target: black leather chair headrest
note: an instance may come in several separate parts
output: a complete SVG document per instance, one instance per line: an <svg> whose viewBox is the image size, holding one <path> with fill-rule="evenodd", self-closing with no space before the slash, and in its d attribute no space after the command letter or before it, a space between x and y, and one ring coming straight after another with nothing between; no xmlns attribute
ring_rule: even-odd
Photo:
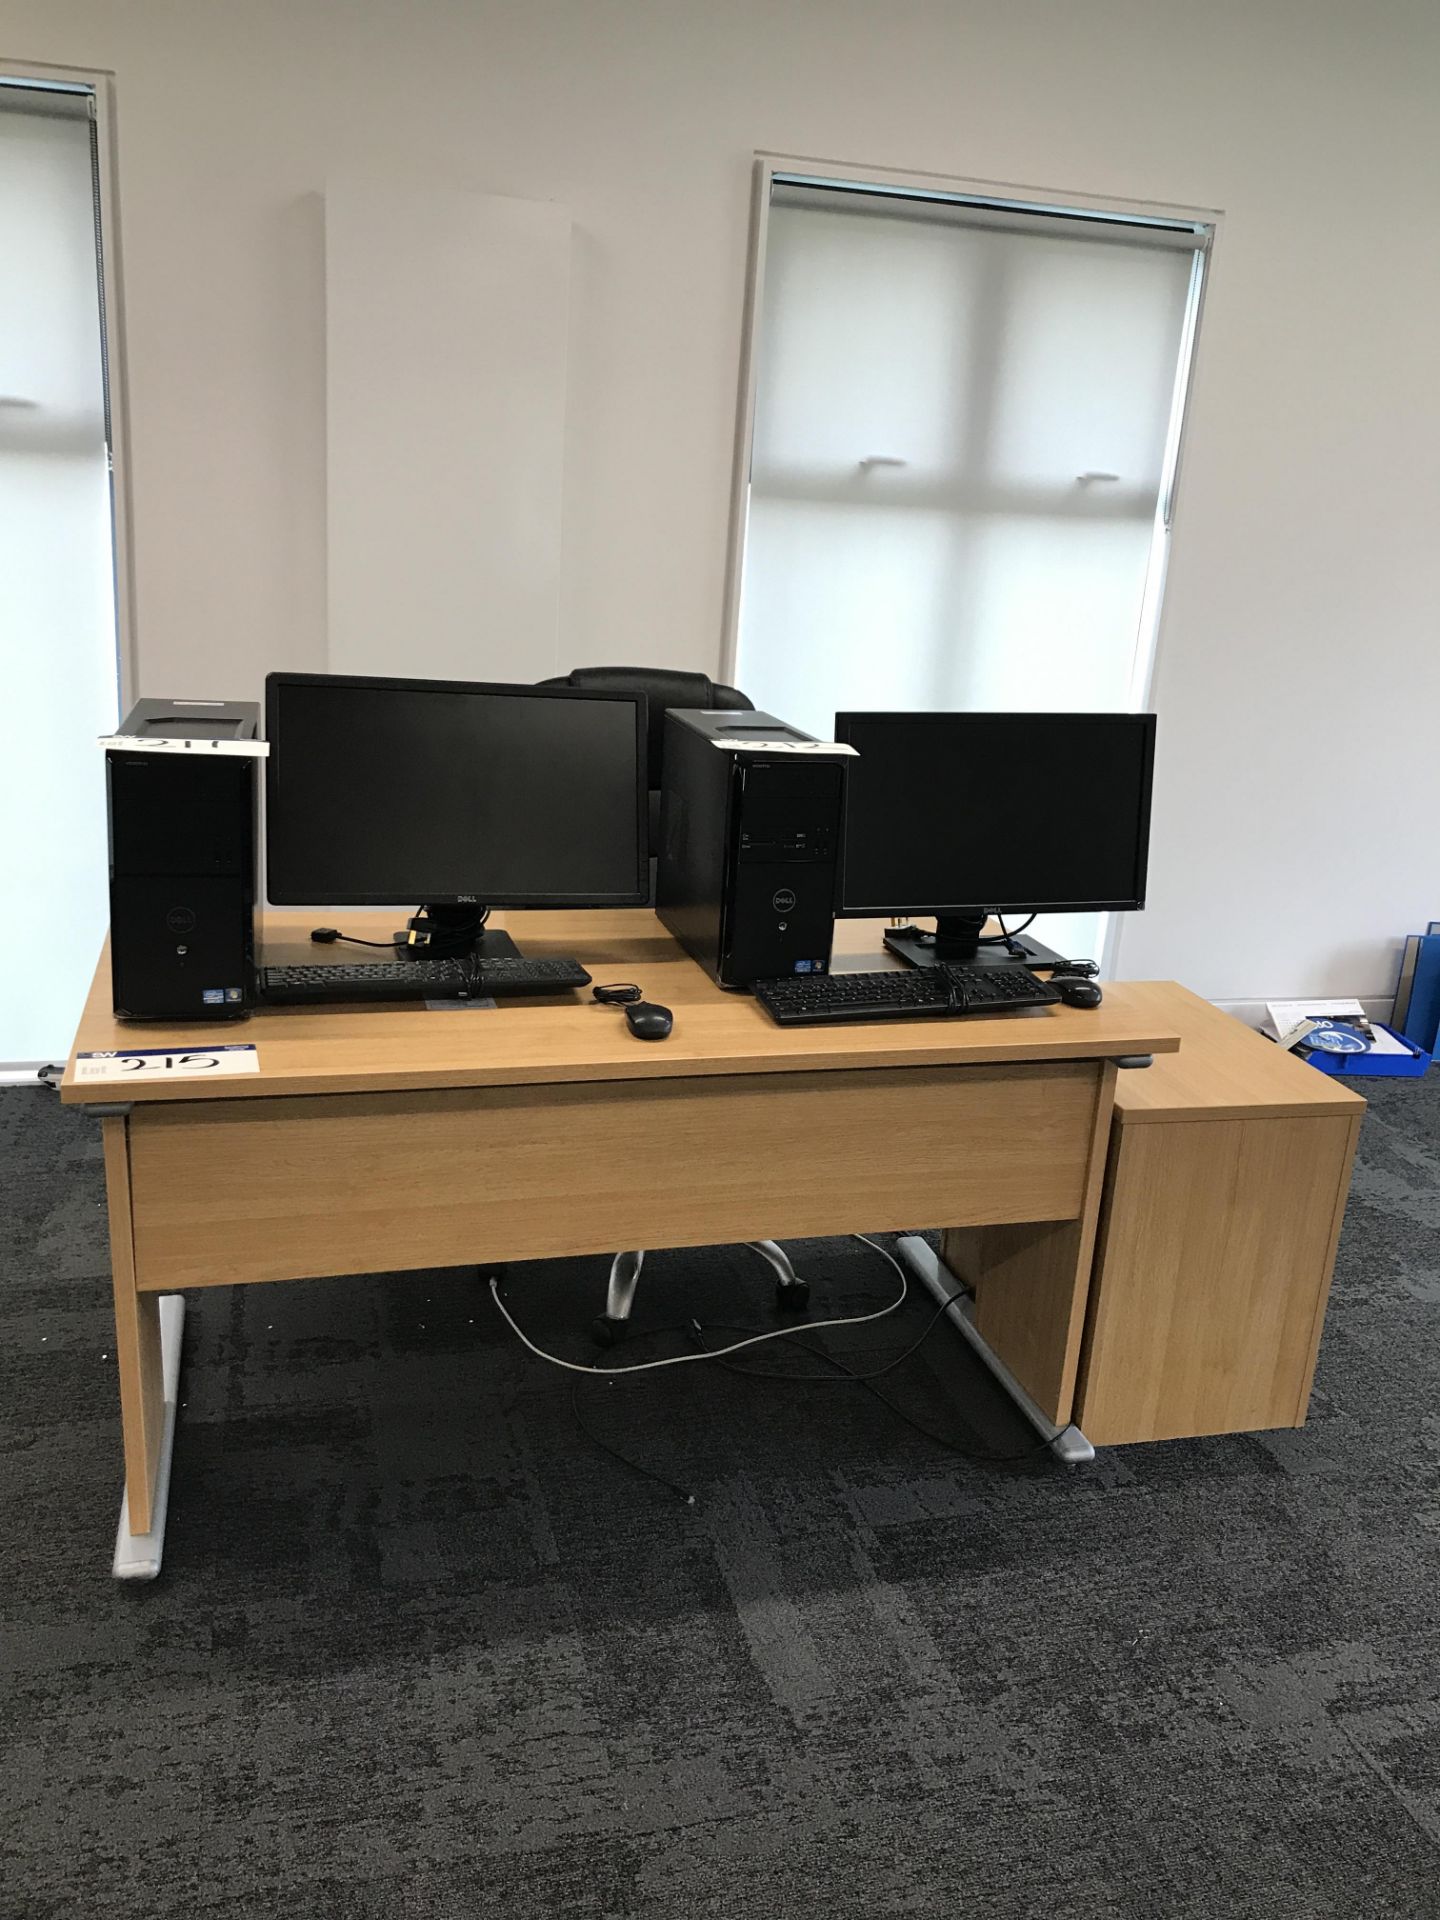
<svg viewBox="0 0 1440 1920"><path fill-rule="evenodd" d="M648 699L649 721L647 751L649 780L652 790L660 787L665 715L670 708L735 711L753 710L753 703L736 688L713 682L708 675L696 672L658 668L596 666L572 670L569 674L539 682L544 686L563 686L581 690L641 693Z"/></svg>

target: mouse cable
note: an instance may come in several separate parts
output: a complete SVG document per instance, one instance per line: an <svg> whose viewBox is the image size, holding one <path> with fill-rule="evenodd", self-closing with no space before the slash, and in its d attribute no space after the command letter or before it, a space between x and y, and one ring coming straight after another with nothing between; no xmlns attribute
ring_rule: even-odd
<svg viewBox="0 0 1440 1920"><path fill-rule="evenodd" d="M805 1328L783 1330L803 1351L833 1368L829 1374L802 1374L739 1365L723 1357L730 1349L704 1351L725 1371L739 1377L789 1384L823 1383L841 1385L860 1384L894 1417L939 1448L972 1464L993 1465L1030 1463L1050 1448L1050 1441L1041 1440L1015 1454L966 1446L929 1426L872 1384L874 1379L896 1368L915 1353L937 1327L947 1307L965 1296L961 1289L933 1311L920 1335L898 1354L879 1367L862 1372L805 1339ZM661 1487L692 1508L698 1504L698 1497L687 1487L607 1442L583 1416L581 1384L578 1378L572 1384L570 1399L572 1416L584 1437L626 1470ZM685 1334L703 1348L705 1329L693 1318L686 1326L664 1326L641 1330L633 1337L650 1339L668 1334ZM750 1334L752 1329L710 1322L710 1331ZM590 1368L607 1388L616 1385L616 1376ZM622 1371L631 1373L641 1370L632 1366Z"/></svg>
<svg viewBox="0 0 1440 1920"><path fill-rule="evenodd" d="M789 1334L804 1351L826 1362L834 1370L828 1374L797 1374L739 1365L707 1349L723 1370L738 1377L788 1384L823 1383L841 1385L862 1385L890 1414L934 1445L968 1463L993 1466L1031 1463L1050 1448L1052 1442L1042 1439L1015 1453L1002 1453L965 1444L933 1428L872 1384L874 1379L896 1367L916 1352L938 1324L948 1300L931 1316L920 1336L885 1365L863 1373L806 1341L798 1330ZM693 1508L698 1504L698 1495L666 1474L624 1452L603 1438L583 1415L581 1381L576 1378L571 1387L571 1413L580 1431L593 1445L636 1476L650 1480ZM659 1327L645 1330L635 1337L646 1339L665 1334L686 1333L698 1345L704 1346L704 1329L694 1319L685 1327ZM747 1333L753 1330L711 1322L709 1331ZM607 1389L616 1386L615 1376L599 1376Z"/></svg>
<svg viewBox="0 0 1440 1920"><path fill-rule="evenodd" d="M677 1497L685 1505L693 1508L699 1503L695 1493L666 1474L622 1451L604 1438L586 1418L582 1408L582 1381L577 1377L570 1386L570 1410L576 1425L582 1434L593 1446L633 1474L649 1481ZM667 1333L687 1335L697 1346L704 1348L703 1328L693 1319L683 1326L647 1329L639 1337L648 1338ZM839 1383L841 1376L837 1374L812 1375L772 1374L756 1369L752 1377L784 1379L815 1379ZM924 1333L891 1364L898 1364L922 1343L937 1320L938 1314L927 1325ZM616 1383L615 1375L604 1373L593 1366L586 1370L597 1374L605 1387L612 1388ZM743 1377L753 1372L721 1359L720 1364L728 1371ZM730 1328L725 1330L748 1335L755 1330L748 1328ZM623 1371L632 1373L640 1369L632 1364ZM823 1359L830 1357L807 1345L805 1351L818 1351ZM901 1419L908 1418L900 1408L894 1408ZM862 1381L869 1376L856 1374L851 1377ZM792 1334L801 1330L785 1329Z"/></svg>
<svg viewBox="0 0 1440 1920"><path fill-rule="evenodd" d="M968 1290L962 1287L937 1305L921 1332L910 1344L879 1366L862 1371L855 1370L820 1347L801 1338L810 1329L803 1327L785 1329L803 1350L838 1371L802 1373L729 1365L727 1370L754 1378L796 1383L844 1384L848 1381L862 1382L883 1376L901 1366L926 1342L949 1307L970 1297ZM687 1329L693 1341L703 1346L704 1325L692 1318ZM711 1331L746 1333L752 1330L711 1322ZM704 1349L717 1358L718 1350Z"/></svg>
<svg viewBox="0 0 1440 1920"><path fill-rule="evenodd" d="M945 1302L931 1318L921 1335L889 1364L868 1372L858 1372L836 1357L806 1343L803 1350L828 1363L835 1371L830 1374L797 1374L737 1365L720 1357L722 1350L708 1350L724 1370L740 1377L789 1384L833 1383L839 1385L859 1384L898 1419L931 1442L969 1462L988 1465L1018 1464L1030 1461L1051 1448L1054 1442L1045 1438L1018 1452L1004 1453L967 1447L933 1429L872 1384L873 1380L909 1358L931 1334L951 1301ZM703 1332L692 1321L691 1336L703 1345Z"/></svg>
<svg viewBox="0 0 1440 1920"><path fill-rule="evenodd" d="M909 1284L905 1270L888 1250L863 1234L852 1236L878 1252L894 1269L900 1279L900 1290L892 1302L877 1310L864 1314L801 1323L755 1334L720 1349L707 1349L624 1366L595 1366L565 1359L541 1348L529 1338L515 1320L500 1295L498 1280L493 1275L488 1282L494 1304L522 1344L536 1357L562 1369L585 1375L622 1376L718 1359L756 1345L810 1331L873 1323L896 1312L908 1298Z"/></svg>
<svg viewBox="0 0 1440 1920"><path fill-rule="evenodd" d="M691 1490L644 1463L623 1452L602 1437L586 1419L582 1410L583 1393L581 1380L577 1377L570 1384L570 1408L577 1427L583 1436L600 1451L638 1476L649 1480L673 1493L687 1505L693 1507L699 1503L697 1497ZM636 1340L650 1340L665 1336L694 1337L690 1327L678 1323L639 1330L632 1337ZM596 1384L611 1389L616 1383L614 1378L600 1375Z"/></svg>
<svg viewBox="0 0 1440 1920"><path fill-rule="evenodd" d="M692 1508L697 1505L697 1496L683 1485L664 1474L624 1453L604 1439L585 1418L581 1408L582 1387L578 1379L572 1382L570 1393L571 1413L579 1430L596 1448L633 1473L658 1485L677 1496L684 1504ZM604 1385L614 1386L614 1379L606 1379Z"/></svg>

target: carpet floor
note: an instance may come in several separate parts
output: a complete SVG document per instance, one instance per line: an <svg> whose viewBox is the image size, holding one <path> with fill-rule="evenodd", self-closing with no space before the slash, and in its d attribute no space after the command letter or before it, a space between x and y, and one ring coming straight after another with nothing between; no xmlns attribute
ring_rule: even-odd
<svg viewBox="0 0 1440 1920"><path fill-rule="evenodd" d="M1307 1430L1109 1451L1090 1469L967 1460L850 1383L777 1384L696 1365L613 1386L548 1369L517 1346L473 1273L404 1273L190 1295L166 1567L152 1586L110 1581L120 1459L97 1125L36 1090L0 1092L0 1494L10 1535L0 1589L0 1912L6 1920L200 1920L221 1915L397 1920L941 1915L947 1920L1319 1920L1440 1915L1440 1080L1374 1084ZM657 1256L643 1277L632 1358L681 1350L680 1319L770 1325L769 1270L741 1249ZM881 1388L913 1418L968 1451L1014 1451L1026 1436L943 1325ZM513 1269L507 1297L535 1337L586 1360L604 1260ZM884 1303L896 1280L880 1256L851 1241L792 1247L821 1315ZM834 1351L876 1360L922 1332L929 1310L914 1298L890 1321L830 1336ZM780 1342L754 1364L815 1371L816 1361ZM597 1441L620 1450L673 1486L620 1465Z"/></svg>

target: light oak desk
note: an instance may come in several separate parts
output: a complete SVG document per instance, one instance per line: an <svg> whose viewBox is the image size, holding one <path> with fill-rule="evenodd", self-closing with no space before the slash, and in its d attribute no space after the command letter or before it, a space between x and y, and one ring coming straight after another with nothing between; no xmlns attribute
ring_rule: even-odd
<svg viewBox="0 0 1440 1920"><path fill-rule="evenodd" d="M1141 992L1111 985L1101 1010L1050 1008L1002 1017L781 1029L749 998L719 990L647 910L602 913L497 915L528 954L575 953L599 981L633 978L676 1014L673 1036L657 1044L632 1039L621 1013L579 996L478 1007L270 1008L230 1027L152 1028L115 1023L104 955L76 1037L77 1052L249 1041L259 1047L259 1074L220 1079L77 1084L73 1053L61 1097L102 1108L125 1468L116 1573L149 1576L159 1569L185 1289L330 1275L894 1229L1031 1223L995 1328L1013 1336L1008 1362L1056 1432L1071 1419L1118 1060L1175 1050L1175 1028ZM331 959L305 939L314 914L269 914L263 936L268 960ZM881 964L877 928L858 933L872 954L847 953L844 965ZM346 916L347 929L384 936L394 917Z"/></svg>

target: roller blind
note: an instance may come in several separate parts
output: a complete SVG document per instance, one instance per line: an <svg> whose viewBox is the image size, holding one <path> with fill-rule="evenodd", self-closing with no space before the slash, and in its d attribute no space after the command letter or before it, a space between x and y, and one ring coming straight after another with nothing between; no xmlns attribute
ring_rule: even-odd
<svg viewBox="0 0 1440 1920"><path fill-rule="evenodd" d="M987 204L943 202L778 182L769 214L763 295L755 320L756 394L736 679L759 704L822 733L842 707L1103 709L1130 704L1146 598L1166 520L1161 499L1187 323L1206 235L1198 228Z"/></svg>
<svg viewBox="0 0 1440 1920"><path fill-rule="evenodd" d="M1093 237L1135 246L1156 247L1191 254L1209 249L1209 228L1202 222L1139 214L1115 214L1100 210L1045 205L996 197L956 196L935 192L835 184L781 175L772 184L770 207L812 211L821 210L917 221L937 225L1019 233L1029 236Z"/></svg>
<svg viewBox="0 0 1440 1920"><path fill-rule="evenodd" d="M106 921L106 841L103 766L95 741L117 723L118 692L111 505L89 94L0 84L0 815L0 921L10 932L0 951L0 1067L64 1058L100 948Z"/></svg>

